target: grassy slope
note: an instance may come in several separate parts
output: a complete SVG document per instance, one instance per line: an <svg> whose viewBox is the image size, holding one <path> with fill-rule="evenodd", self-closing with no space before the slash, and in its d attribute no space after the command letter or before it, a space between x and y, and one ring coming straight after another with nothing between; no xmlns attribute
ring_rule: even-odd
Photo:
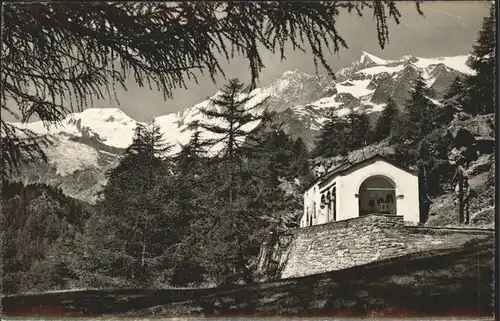
<svg viewBox="0 0 500 321"><path fill-rule="evenodd" d="M4 312L17 314L36 313L75 313L89 315L105 314L160 315L257 315L401 315L455 315L490 316L493 311L493 260L494 237L479 240L473 240L458 248L418 253L345 270L300 278L223 290L141 290L119 291L92 291L11 297L3 299Z"/></svg>

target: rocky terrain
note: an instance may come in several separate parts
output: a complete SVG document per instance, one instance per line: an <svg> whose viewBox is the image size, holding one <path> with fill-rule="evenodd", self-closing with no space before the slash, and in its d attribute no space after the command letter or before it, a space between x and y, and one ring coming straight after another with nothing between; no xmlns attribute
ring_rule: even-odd
<svg viewBox="0 0 500 321"><path fill-rule="evenodd" d="M494 149L495 143L495 114L490 114L473 117L464 113L457 113L450 125L442 130L442 139L450 138L454 147L449 152L449 164L454 164L456 155L461 154L467 156L469 163L466 169L471 190L470 211L470 224L480 227L493 228L495 223L495 157ZM325 172L330 170L346 161L355 162L380 154L387 156L394 155L394 147L384 140L351 152L345 157L340 157L327 158L319 157L313 160L313 164L316 175L320 175ZM432 226L436 225L443 226L457 226L458 219L458 204L455 186L448 186L443 194L438 196L432 200L429 219L426 224Z"/></svg>
<svg viewBox="0 0 500 321"><path fill-rule="evenodd" d="M347 113L351 108L375 115L384 108L387 95L392 95L396 101L402 103L408 95L408 87L419 69L422 73L429 86L435 93L435 99L440 99L455 77L460 74L469 74L473 72L466 64L468 56L430 58L421 58L408 55L397 60L385 60L364 52L360 58L338 71L336 81L324 75L310 75L296 71L288 71L269 86L255 89L250 94L254 97L246 104L248 109L267 99L261 108L255 108L252 112L259 113L265 107L277 113L276 119L284 123L284 129L294 137L302 137L308 146L311 147L328 111L333 109L339 116ZM59 125L53 124L47 129L41 122L15 125L28 128L36 133L49 135L55 143L46 148L48 163L28 164L18 179L24 182L38 182L60 187L69 195L91 203L95 201L95 194L106 181L104 172L118 163L120 153L132 142L134 128L138 122L129 117L119 109L113 108L106 109L92 108L79 113L69 114ZM167 142L173 145L172 153L177 152L181 145L188 141L193 132L186 127L190 122L205 119L199 108L216 108L207 100L178 112L154 118L161 128ZM379 150L378 146L370 146L374 152ZM253 123L248 127L256 127L259 123Z"/></svg>

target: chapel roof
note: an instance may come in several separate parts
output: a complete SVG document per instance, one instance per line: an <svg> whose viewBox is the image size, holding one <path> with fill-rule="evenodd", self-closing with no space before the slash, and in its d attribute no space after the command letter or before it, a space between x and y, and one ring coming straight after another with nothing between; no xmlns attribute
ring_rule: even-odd
<svg viewBox="0 0 500 321"><path fill-rule="evenodd" d="M321 181L325 182L330 179L339 175L343 174L349 170L356 167L362 166L373 161L381 160L394 166L406 172L412 174L416 173L400 166L386 157L380 154L377 154L373 156L362 160L357 162L353 163L349 161L343 163L332 170L325 173L316 179L307 186L306 190L308 190L314 185Z"/></svg>

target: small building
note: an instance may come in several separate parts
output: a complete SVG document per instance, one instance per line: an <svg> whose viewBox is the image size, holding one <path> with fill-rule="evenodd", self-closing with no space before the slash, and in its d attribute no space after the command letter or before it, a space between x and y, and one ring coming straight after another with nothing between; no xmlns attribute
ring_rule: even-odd
<svg viewBox="0 0 500 321"><path fill-rule="evenodd" d="M400 167L380 154L356 163L345 163L324 174L311 183L304 195L304 213L299 226L304 227L349 219L370 214L382 214L403 216L403 221L414 222L420 222L419 195L419 186L417 174Z"/></svg>

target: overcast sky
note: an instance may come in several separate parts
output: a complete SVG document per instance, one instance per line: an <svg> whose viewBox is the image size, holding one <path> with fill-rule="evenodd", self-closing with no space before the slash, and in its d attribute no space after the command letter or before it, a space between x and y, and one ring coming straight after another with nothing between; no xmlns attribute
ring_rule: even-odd
<svg viewBox="0 0 500 321"><path fill-rule="evenodd" d="M383 51L378 44L375 26L375 21L368 12L363 19L354 14L340 16L338 23L340 33L347 42L349 48L331 56L329 61L334 71L357 59L364 50L381 58L396 59L406 54L423 57L451 56L468 54L474 44L484 16L488 14L491 1L438 1L434 2L424 2L422 6L425 17L418 15L414 3L401 2L397 5L403 16L398 26L393 21L390 25L390 42ZM190 107L212 95L226 82L221 76L215 85L208 77L199 77L199 84L194 83L188 84L188 90L174 90L174 99L165 101L161 93L144 88L140 88L131 81L127 85L128 91L118 90L118 97L120 101L119 107L115 102L101 101L94 102L94 107L118 107L131 117L139 121L144 121L156 116L162 115ZM314 73L314 67L310 53L294 52L286 52L287 60L280 62L279 56L263 51L262 56L266 66L260 77L260 86L266 86L287 71L296 69L308 73ZM237 77L247 84L249 77L248 64L240 57L229 63L221 63L227 78ZM9 117L3 113L3 117Z"/></svg>

